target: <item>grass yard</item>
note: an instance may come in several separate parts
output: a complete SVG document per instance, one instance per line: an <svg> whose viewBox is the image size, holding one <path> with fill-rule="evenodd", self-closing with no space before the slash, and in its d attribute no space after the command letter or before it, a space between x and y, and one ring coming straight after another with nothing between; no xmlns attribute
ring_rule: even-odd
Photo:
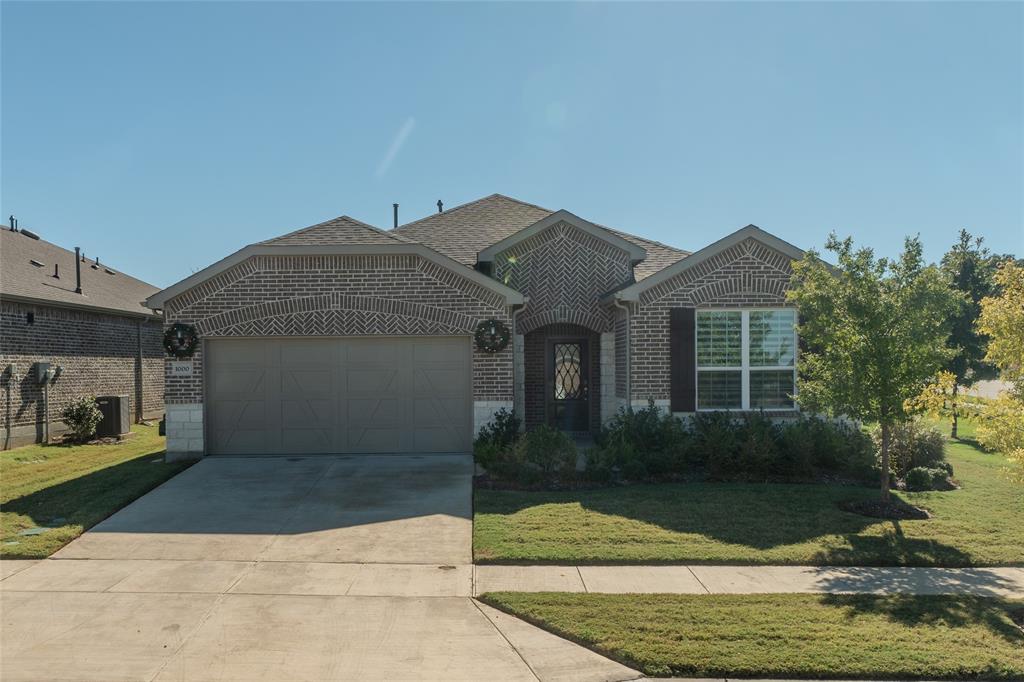
<svg viewBox="0 0 1024 682"><path fill-rule="evenodd" d="M157 426L132 426L133 436L118 444L106 445L52 446L32 445L0 453L0 558L42 558L48 556L100 521L189 466L187 462L163 463L165 439L159 435ZM18 535L24 530L43 527L43 532L32 535Z"/></svg>
<svg viewBox="0 0 1024 682"><path fill-rule="evenodd" d="M1006 461L1001 455L982 452L969 441L949 443L948 456L962 490L900 494L910 503L928 509L934 517L924 521L883 521L845 512L836 507L838 501L878 496L875 489L843 486L784 484L708 483L642 485L586 491L541 493L476 490L475 499L474 552L479 563L633 563L688 562L766 564L969 566L1024 565L1024 488L1007 480L1000 472ZM966 424L964 435L972 433Z"/></svg>
<svg viewBox="0 0 1024 682"><path fill-rule="evenodd" d="M1024 602L991 598L942 596L806 595L634 595L545 593L495 593L482 596L483 601L655 676L859 678L876 679L1021 679L1024 674L1024 632L1014 620L1024 614Z"/></svg>

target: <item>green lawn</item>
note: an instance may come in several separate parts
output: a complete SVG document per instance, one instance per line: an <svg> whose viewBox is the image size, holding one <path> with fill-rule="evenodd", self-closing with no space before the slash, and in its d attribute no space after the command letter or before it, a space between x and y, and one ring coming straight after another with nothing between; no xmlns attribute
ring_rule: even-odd
<svg viewBox="0 0 1024 682"><path fill-rule="evenodd" d="M474 552L477 562L624 563L689 562L767 564L974 566L1024 564L1024 487L1009 482L1002 474L1003 456L981 452L969 442L952 442L947 455L962 486L961 490L901 494L909 503L929 509L934 518L923 521L881 521L842 511L835 504L840 501L877 496L875 489L830 485L707 483L643 485L575 492L512 492L477 490L475 494ZM972 433L968 424L963 435Z"/></svg>
<svg viewBox="0 0 1024 682"><path fill-rule="evenodd" d="M121 443L110 445L48 446L36 445L0 452L0 558L40 558L48 556L92 526L187 467L189 463L163 463L165 439L158 435L158 427L137 425L132 428L134 435ZM46 529L41 534L22 536L19 532L37 527Z"/></svg>
<svg viewBox="0 0 1024 682"><path fill-rule="evenodd" d="M778 677L900 679L1022 679L1024 672L1024 632L1014 620L1024 614L1024 601L952 596L794 595L635 595L542 593L495 593L482 596L483 601L632 666L649 675L709 677Z"/></svg>

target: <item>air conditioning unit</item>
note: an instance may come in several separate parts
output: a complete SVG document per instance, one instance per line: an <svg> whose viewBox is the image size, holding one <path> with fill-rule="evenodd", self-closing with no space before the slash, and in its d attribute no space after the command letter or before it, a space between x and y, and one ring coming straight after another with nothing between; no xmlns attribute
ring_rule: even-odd
<svg viewBox="0 0 1024 682"><path fill-rule="evenodd" d="M96 398L96 404L103 416L102 420L97 427L96 437L115 437L129 432L131 423L130 412L129 396L123 395L121 396L100 396Z"/></svg>

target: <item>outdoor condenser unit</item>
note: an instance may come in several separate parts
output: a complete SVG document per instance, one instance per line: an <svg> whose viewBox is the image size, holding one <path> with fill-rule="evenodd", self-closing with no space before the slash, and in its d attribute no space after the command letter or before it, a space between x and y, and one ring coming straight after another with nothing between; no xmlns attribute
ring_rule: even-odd
<svg viewBox="0 0 1024 682"><path fill-rule="evenodd" d="M96 398L96 404L103 416L96 430L96 437L106 437L117 436L129 432L131 423L130 414L129 395L121 396L100 396Z"/></svg>

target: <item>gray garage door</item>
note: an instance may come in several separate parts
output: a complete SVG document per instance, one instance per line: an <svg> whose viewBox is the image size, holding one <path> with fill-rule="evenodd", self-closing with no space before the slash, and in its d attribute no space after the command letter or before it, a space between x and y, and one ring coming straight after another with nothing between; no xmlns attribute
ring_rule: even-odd
<svg viewBox="0 0 1024 682"><path fill-rule="evenodd" d="M471 450L471 421L470 346L468 338L436 337L379 337L375 338L259 339L210 339L205 346L207 445L211 454L424 453L467 452Z"/></svg>

